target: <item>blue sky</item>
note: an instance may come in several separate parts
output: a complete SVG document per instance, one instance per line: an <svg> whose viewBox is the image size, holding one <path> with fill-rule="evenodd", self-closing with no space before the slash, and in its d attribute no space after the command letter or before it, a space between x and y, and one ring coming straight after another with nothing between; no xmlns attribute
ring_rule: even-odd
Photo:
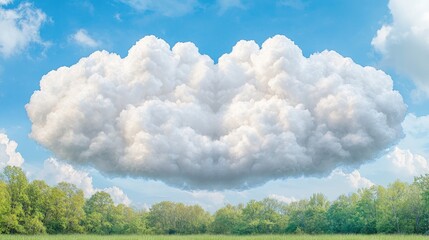
<svg viewBox="0 0 429 240"><path fill-rule="evenodd" d="M400 92L408 108L404 128L405 137L399 144L381 152L378 159L371 159L357 170L334 171L329 177L274 180L260 186L241 191L228 190L211 192L205 190L187 191L168 186L159 181L119 177L115 178L106 177L95 169L75 166L74 172L86 172L78 178L92 178L93 190L118 186L128 197L134 206L140 207L164 200L170 200L201 204L212 211L226 203L236 203L270 196L285 201L307 197L314 192L324 192L332 199L340 194L354 191L359 187L375 184L386 184L397 179L411 181L414 175L423 173L428 170L429 142L422 134L428 134L429 95L425 88L429 81L423 77L428 71L408 67L400 61L415 61L419 66L429 50L429 43L413 44L418 40L429 36L428 29L419 18L429 8L427 2L417 1L424 6L415 15L415 20L401 22L401 4L407 5L404 9L416 10L407 1L393 0L354 0L350 1L336 0L317 1L313 0L295 0L249 1L245 0L217 1L190 0L184 1L118 0L96 1L56 1L52 0L34 1L2 0L0 5L0 129L12 140L18 143L18 150L26 161L23 166L32 178L44 178L52 183L61 178L53 176L53 172L43 170L45 160L56 155L29 137L31 124L25 108L34 91L38 90L42 76L62 66L70 66L97 50L105 50L125 57L129 49L140 39L148 35L155 35L173 46L178 42L193 42L198 48L200 53L208 55L216 62L221 55L231 52L233 46L240 40L255 40L258 44L275 35L285 35L299 46L305 57L328 49L350 58L357 64L381 69L392 77L394 89ZM396 43L390 40L416 26L424 30ZM403 56L401 49L417 51L421 56ZM27 21L33 32L20 28L19 21ZM377 34L383 26L390 31L387 38ZM7 12L20 15L16 20L5 17ZM21 35L12 33L18 28ZM61 168L65 171L73 171L68 168ZM40 18L36 19L37 12Z"/></svg>

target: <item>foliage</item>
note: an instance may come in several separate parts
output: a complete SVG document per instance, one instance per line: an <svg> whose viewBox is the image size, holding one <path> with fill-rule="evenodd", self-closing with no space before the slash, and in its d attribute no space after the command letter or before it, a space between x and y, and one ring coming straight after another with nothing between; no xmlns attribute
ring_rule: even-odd
<svg viewBox="0 0 429 240"><path fill-rule="evenodd" d="M151 235L98 235L84 235L49 235L37 236L15 235L0 235L0 239L5 240L130 240L128 239L137 240L281 240L285 239L290 240L427 240L427 236L417 235L357 235L287 235L289 236L281 235L258 235L238 236L216 235L163 235L159 236Z"/></svg>
<svg viewBox="0 0 429 240"><path fill-rule="evenodd" d="M373 234L377 233L388 234L423 234L429 231L429 174L417 177L412 184L397 181L385 187L377 186L361 189L351 195L343 195L331 202L322 194L314 194L309 198L287 204L268 198L258 201L253 200L244 205L226 205L218 210L212 215L198 205L188 205L166 201L154 204L149 211L140 211L121 204L115 205L110 195L105 192L97 192L85 200L83 192L74 185L62 182L52 187L39 180L29 182L21 168L8 166L4 169L0 179L0 234L74 234L78 233L103 234L178 234L182 235L211 233L218 234L256 235L269 234L276 240L275 234L294 233L307 240L307 234Z"/></svg>
<svg viewBox="0 0 429 240"><path fill-rule="evenodd" d="M187 206L181 203L176 203L165 201L160 203L153 205L148 215L148 222L150 227L155 233L164 234L196 234L203 233L207 232L208 227L211 221L211 217L209 213L208 213L198 205L191 206Z"/></svg>
<svg viewBox="0 0 429 240"><path fill-rule="evenodd" d="M242 211L243 205L235 206L229 204L224 207L216 211L213 218L213 222L211 224L211 232L217 234L232 234L239 233L240 231L241 222L242 216Z"/></svg>

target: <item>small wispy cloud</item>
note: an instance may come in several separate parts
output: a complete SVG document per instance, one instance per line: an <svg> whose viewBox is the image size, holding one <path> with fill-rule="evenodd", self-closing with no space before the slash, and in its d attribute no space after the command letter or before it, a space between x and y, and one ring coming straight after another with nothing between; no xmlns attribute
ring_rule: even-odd
<svg viewBox="0 0 429 240"><path fill-rule="evenodd" d="M241 0L218 0L217 3L219 7L219 13L222 14L230 9L235 8L239 8L244 9L244 6Z"/></svg>
<svg viewBox="0 0 429 240"><path fill-rule="evenodd" d="M35 43L41 45L46 45L47 43L43 42L40 36L40 29L42 24L46 22L47 18L45 13L39 9L35 8L31 3L21 3L15 8L4 8L3 6L13 2L10 0L0 0L0 56L9 57L25 50L30 44Z"/></svg>
<svg viewBox="0 0 429 240"><path fill-rule="evenodd" d="M164 16L171 17L176 17L185 15L192 12L198 5L198 0L119 0L128 5L138 11L145 12L153 12Z"/></svg>
<svg viewBox="0 0 429 240"><path fill-rule="evenodd" d="M302 0L280 0L278 3L279 5L288 7L296 9L304 9L306 5Z"/></svg>
<svg viewBox="0 0 429 240"><path fill-rule="evenodd" d="M120 13L116 13L114 16L115 19L120 22L122 21L121 14Z"/></svg>
<svg viewBox="0 0 429 240"><path fill-rule="evenodd" d="M78 31L71 36L71 39L77 44L81 46L86 47L94 48L99 46L99 42L92 38L85 29L79 29Z"/></svg>
<svg viewBox="0 0 429 240"><path fill-rule="evenodd" d="M0 0L0 6L9 4L13 2L12 0Z"/></svg>

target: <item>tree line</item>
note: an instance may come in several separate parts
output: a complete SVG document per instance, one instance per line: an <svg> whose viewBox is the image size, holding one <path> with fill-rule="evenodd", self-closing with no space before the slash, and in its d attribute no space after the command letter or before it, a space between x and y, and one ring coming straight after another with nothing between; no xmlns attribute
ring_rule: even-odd
<svg viewBox="0 0 429 240"><path fill-rule="evenodd" d="M188 205L166 201L155 204L148 210L137 210L121 204L115 205L110 195L105 192L97 192L86 200L82 190L71 184L63 182L53 187L40 180L29 182L22 170L17 167L9 166L4 169L0 179L0 234L69 234L80 233L103 234L270 234L300 233L315 234L327 233L356 234L392 233L413 234L429 233L429 174L418 177L410 184L397 181L386 187L378 186L361 189L352 194L341 196L331 202L322 194L314 194L308 199L293 202L288 204L269 198L258 201L253 200L245 204L223 206L212 215L198 205Z"/></svg>

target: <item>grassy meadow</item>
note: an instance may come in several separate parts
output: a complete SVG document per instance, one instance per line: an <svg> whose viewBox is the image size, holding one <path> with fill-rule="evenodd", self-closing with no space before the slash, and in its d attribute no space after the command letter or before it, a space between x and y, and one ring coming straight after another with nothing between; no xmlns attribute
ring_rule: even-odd
<svg viewBox="0 0 429 240"><path fill-rule="evenodd" d="M165 240L206 240L204 239L213 240L237 240L241 239L246 240L278 240L282 239L291 240L361 240L413 240L428 239L428 236L416 235L264 235L242 236L209 235L172 235L168 236L136 235L92 235L35 235L31 236L27 235L0 235L0 240L75 240Z"/></svg>

